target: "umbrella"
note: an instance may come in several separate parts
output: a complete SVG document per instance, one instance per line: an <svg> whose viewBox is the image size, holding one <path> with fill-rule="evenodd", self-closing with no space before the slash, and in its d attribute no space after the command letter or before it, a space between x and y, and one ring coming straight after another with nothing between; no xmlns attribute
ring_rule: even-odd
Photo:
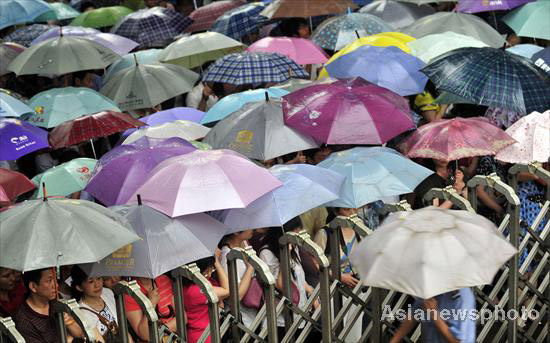
<svg viewBox="0 0 550 343"><path fill-rule="evenodd" d="M205 112L200 111L194 108L188 107L176 107L174 108L157 112L148 116L140 118L140 120L148 125L157 125L178 120L184 120L191 121L196 123L200 123L202 119L205 115Z"/></svg>
<svg viewBox="0 0 550 343"><path fill-rule="evenodd" d="M479 104L494 107L506 108L521 113L529 113L533 111L543 111L550 108L550 77L537 67L528 59L493 48L460 48L452 51L440 57L426 66L422 70L439 89L447 91Z"/></svg>
<svg viewBox="0 0 550 343"><path fill-rule="evenodd" d="M43 186L45 183L46 191L48 196L67 196L73 193L83 190L91 176L91 173L97 162L97 160L88 158L77 158L53 167L39 174L32 178L32 181L37 188L33 198L43 198L44 196L42 184Z"/></svg>
<svg viewBox="0 0 550 343"><path fill-rule="evenodd" d="M508 128L523 116L522 114L510 110L499 108L488 108L483 116L486 118L493 124L498 127L503 128Z"/></svg>
<svg viewBox="0 0 550 343"><path fill-rule="evenodd" d="M538 67L550 74L550 47L548 47L539 52L534 54L531 59L535 64Z"/></svg>
<svg viewBox="0 0 550 343"><path fill-rule="evenodd" d="M179 34L183 33L184 29L191 24L191 20L175 11L161 7L154 7L137 11L126 16L122 19L112 28L111 32L128 38L139 43L141 47L151 47L164 46L166 41L170 41Z"/></svg>
<svg viewBox="0 0 550 343"><path fill-rule="evenodd" d="M65 36L86 36L101 33L101 31L92 28L88 28L77 26L49 26L47 30L35 37L29 45L34 45L41 42L51 38L58 38L61 34Z"/></svg>
<svg viewBox="0 0 550 343"><path fill-rule="evenodd" d="M51 10L43 14L34 19L34 22L46 22L51 20L58 21L70 19L74 18L80 15L80 12L76 10L70 6L61 2L54 2L48 4Z"/></svg>
<svg viewBox="0 0 550 343"><path fill-rule="evenodd" d="M301 133L290 127L284 125L283 114L280 99L266 100L247 104L215 125L213 129L206 135L204 142L216 149L222 148L234 150L249 158L265 161L291 153L316 148L320 146L312 138Z"/></svg>
<svg viewBox="0 0 550 343"><path fill-rule="evenodd" d="M183 37L172 43L162 51L158 58L163 62L176 64L188 68L200 67L206 62L213 61L230 53L241 52L245 47L242 43L217 32L206 32L195 34L191 36Z"/></svg>
<svg viewBox="0 0 550 343"><path fill-rule="evenodd" d="M145 125L141 122L135 119L130 114L110 111L103 111L101 112L67 121L58 126L50 132L49 141L53 148L60 148L74 145L100 137L106 137L115 133L121 132L130 128L134 128Z"/></svg>
<svg viewBox="0 0 550 343"><path fill-rule="evenodd" d="M420 127L415 131L402 143L401 150L406 153L409 158L429 158L447 161L457 160L468 157L477 156L493 155L507 146L515 143L515 140L503 131L490 123L488 120L479 117L467 118L462 118L459 117L451 119L444 119L438 120Z"/></svg>
<svg viewBox="0 0 550 343"><path fill-rule="evenodd" d="M0 213L0 220L2 224L0 228L0 266L21 271L26 271L56 266L78 264L98 261L119 248L140 238L129 229L129 225L124 218L100 205L88 201L68 199L45 198L45 199L26 201Z"/></svg>
<svg viewBox="0 0 550 343"><path fill-rule="evenodd" d="M550 13L550 1L536 1L524 5L514 10L502 18L502 21L508 25L518 36L538 38L548 40L550 40L550 22L548 19L548 13Z"/></svg>
<svg viewBox="0 0 550 343"><path fill-rule="evenodd" d="M33 25L26 26L16 30L4 37L4 41L16 43L26 47L30 46L32 41L39 36L53 27L52 25L38 24L31 24Z"/></svg>
<svg viewBox="0 0 550 343"><path fill-rule="evenodd" d="M176 65L155 63L151 64L141 64L136 60L136 65L132 67L124 69L111 76L102 88L100 92L115 101L122 111L126 111L135 109L150 108L176 96L190 91L199 77L197 73Z"/></svg>
<svg viewBox="0 0 550 343"><path fill-rule="evenodd" d="M4 202L9 201L13 201L20 195L30 191L35 187L33 183L23 174L18 172L3 168L0 168L0 201Z"/></svg>
<svg viewBox="0 0 550 343"><path fill-rule="evenodd" d="M494 29L488 24L480 18L474 15L454 12L439 12L422 18L413 24L403 29L404 33L413 35L417 38L421 38L428 35L450 31L472 37L483 42L489 46L497 48L504 45L505 39Z"/></svg>
<svg viewBox="0 0 550 343"><path fill-rule="evenodd" d="M34 151L49 147L48 146L48 132L21 120L9 118L0 118L0 160L15 160Z"/></svg>
<svg viewBox="0 0 550 343"><path fill-rule="evenodd" d="M241 0L223 0L210 3L194 10L188 17L194 22L184 31L189 32L194 32L208 30L216 20L227 12L241 6L245 4L245 1Z"/></svg>
<svg viewBox="0 0 550 343"><path fill-rule="evenodd" d="M210 216L202 213L179 217L173 219L147 206L133 205L135 206L117 206L110 209L126 218L134 230L142 239L118 250L97 263L88 264L82 267L91 276L128 276L149 278L153 279L162 274L193 261L214 255L218 243L228 230L227 227Z"/></svg>
<svg viewBox="0 0 550 343"><path fill-rule="evenodd" d="M321 0L305 0L301 1L289 0L274 0L259 14L265 17L272 19L290 17L305 17L303 18L333 14L339 14L359 7L349 0L333 0L329 1Z"/></svg>
<svg viewBox="0 0 550 343"><path fill-rule="evenodd" d="M382 144L396 136L414 127L407 101L402 97L384 88L369 83L361 79L356 79L337 81L332 83L313 85L294 92L283 97L283 111L285 115L285 124L328 144Z"/></svg>
<svg viewBox="0 0 550 343"><path fill-rule="evenodd" d="M243 209L229 209L223 215L225 224L231 228L231 232L236 232L247 229L261 228L281 226L293 218L311 209L338 198L344 177L333 171L315 166L304 164L294 164L292 165L277 165L269 169L270 173L279 179L283 184L282 186L256 200Z"/></svg>
<svg viewBox="0 0 550 343"><path fill-rule="evenodd" d="M519 44L512 47L506 49L507 52L513 53L520 56L530 59L534 56L533 55L543 50L544 48L536 45L530 44Z"/></svg>
<svg viewBox="0 0 550 343"><path fill-rule="evenodd" d="M322 64L328 62L328 55L310 40L301 38L277 37L266 37L254 43L247 48L247 51L252 52L269 52L282 54L288 57L298 64L302 65L313 64Z"/></svg>
<svg viewBox="0 0 550 343"><path fill-rule="evenodd" d="M134 12L127 7L121 6L111 6L109 7L101 7L81 14L72 21L71 24L73 26L79 26L93 28L98 28L114 26L118 22L124 17Z"/></svg>
<svg viewBox="0 0 550 343"><path fill-rule="evenodd" d="M11 92L6 92L0 91L0 117L18 117L24 114L31 113L34 111L22 101L9 93Z"/></svg>
<svg viewBox="0 0 550 343"><path fill-rule="evenodd" d="M191 144L180 138L157 139L157 138L144 137L130 144L118 146L103 155L96 166L85 190L101 202L107 206L125 204L140 186L147 180L147 176L152 169L161 162L168 158L185 154L196 149Z"/></svg>
<svg viewBox="0 0 550 343"><path fill-rule="evenodd" d="M548 163L550 156L550 109L542 113L534 112L520 119L507 129L506 133L516 140L517 142L499 151L496 155L496 159L506 162L514 163L528 164L534 162Z"/></svg>
<svg viewBox="0 0 550 343"><path fill-rule="evenodd" d="M166 138L177 137L188 141L202 139L211 130L204 126L194 122L186 120L177 120L175 121L157 125L149 126L134 132L127 137L122 144L131 144L143 137L158 138Z"/></svg>
<svg viewBox="0 0 550 343"><path fill-rule="evenodd" d="M453 50L461 48L470 47L480 48L488 46L485 43L472 37L456 33L448 30L447 32L428 35L408 43L408 45L412 50L412 54L426 63L428 63L433 59Z"/></svg>
<svg viewBox="0 0 550 343"><path fill-rule="evenodd" d="M50 7L45 1L39 0L4 0L0 2L0 13L2 13L0 20L0 30L13 25L31 22L37 17L42 14L50 11Z"/></svg>
<svg viewBox="0 0 550 343"><path fill-rule="evenodd" d="M307 72L293 61L287 57L277 53L245 52L231 54L219 59L209 67L203 75L202 81L207 82L218 82L239 85L260 83L273 82L282 82L287 80L293 76L300 78L308 78Z"/></svg>
<svg viewBox="0 0 550 343"><path fill-rule="evenodd" d="M212 25L209 30L212 31L221 33L231 38L239 40L243 37L258 30L258 25L262 20L258 16L261 11L265 8L265 4L261 2L254 2L246 4L225 12L222 16L218 17Z"/></svg>
<svg viewBox="0 0 550 343"><path fill-rule="evenodd" d="M493 11L509 10L527 3L534 0L510 0L488 1L478 1L460 0L456 9L458 12L469 13L475 13Z"/></svg>
<svg viewBox="0 0 550 343"><path fill-rule="evenodd" d="M212 123L223 119L242 108L245 104L265 99L265 94L267 91L269 98L278 98L289 93L288 91L273 87L271 88L250 90L229 95L219 100L205 115L201 121L202 124Z"/></svg>
<svg viewBox="0 0 550 343"><path fill-rule="evenodd" d="M108 67L106 72L103 77L104 84L111 79L113 75L119 71L136 65L136 59L142 64L153 64L160 61L158 57L162 50L163 49L148 49L144 50L138 51L134 53L127 54L120 59L116 61Z"/></svg>
<svg viewBox="0 0 550 343"><path fill-rule="evenodd" d="M19 54L25 50L25 47L19 44L11 42L5 42L0 44L0 76L7 74L10 72L7 68L11 61L16 58Z"/></svg>
<svg viewBox="0 0 550 343"><path fill-rule="evenodd" d="M256 165L239 154L229 150L196 150L184 155L170 158L162 162L148 175L147 179L135 194L140 194L144 203L172 217L215 210L246 207L253 201L283 184L265 169ZM129 203L135 203L135 195L130 198Z"/></svg>
<svg viewBox="0 0 550 343"><path fill-rule="evenodd" d="M500 233L492 222L480 215L467 211L428 207L414 211L392 213L377 230L362 241L351 256L351 261L358 270L364 285L389 289L427 299L443 293L466 287L491 284L496 273L505 262L518 252Z"/></svg>
<svg viewBox="0 0 550 343"><path fill-rule="evenodd" d="M96 69L100 69L104 68L121 57L111 50L101 45L79 37L69 37L61 36L59 37L50 39L33 46L27 49L14 59L7 69L14 72L18 75L31 74L41 74L60 75L82 70Z"/></svg>
<svg viewBox="0 0 550 343"><path fill-rule="evenodd" d="M383 147L357 147L352 149L334 153L317 165L320 167L329 169L345 177L343 185L338 199L330 202L326 206L331 206L351 208L358 208L364 205L381 199L385 197L394 196L410 193L427 177L434 172L417 164L392 149Z"/></svg>
<svg viewBox="0 0 550 343"><path fill-rule="evenodd" d="M86 115L106 110L117 111L121 111L113 101L99 93L89 88L83 87L64 87L62 88L54 88L37 94L29 100L28 105L34 110L32 115L25 119L35 125L46 128L52 128L57 126L64 122Z"/></svg>
<svg viewBox="0 0 550 343"><path fill-rule="evenodd" d="M393 31L392 27L381 19L373 15L361 13L351 13L331 18L326 20L318 26L311 36L312 41L322 48L335 51L340 50L347 45L354 42L358 38L364 36L368 36L384 32Z"/></svg>
<svg viewBox="0 0 550 343"><path fill-rule="evenodd" d="M359 9L359 12L373 15L378 17L395 29L400 29L412 24L423 17L435 13L434 9L430 6L426 5L414 5L409 3L405 3L383 0L376 0Z"/></svg>
<svg viewBox="0 0 550 343"><path fill-rule="evenodd" d="M425 64L420 59L408 54L393 46L387 47L363 46L348 54L341 56L326 66L327 71L331 77L340 78L348 78L359 77L392 91L403 96L417 94L423 91L428 79L420 70Z"/></svg>

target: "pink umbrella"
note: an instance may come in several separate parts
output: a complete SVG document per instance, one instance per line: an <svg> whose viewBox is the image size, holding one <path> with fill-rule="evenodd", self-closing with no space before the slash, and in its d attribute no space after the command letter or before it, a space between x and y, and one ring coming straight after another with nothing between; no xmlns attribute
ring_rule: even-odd
<svg viewBox="0 0 550 343"><path fill-rule="evenodd" d="M267 37L259 40L248 47L246 51L255 52L266 52L279 53L287 56L298 64L304 65L309 64L322 64L327 62L329 57L324 51L310 40L301 38L277 37Z"/></svg>
<svg viewBox="0 0 550 343"><path fill-rule="evenodd" d="M266 169L256 165L238 153L228 150L197 150L187 154L166 159L155 167L150 173L145 183L130 198L129 204L136 203L137 195L141 196L143 203L158 210L172 217L215 210L234 208L243 208L253 201L283 184Z"/></svg>
<svg viewBox="0 0 550 343"><path fill-rule="evenodd" d="M186 28L185 32L194 32L208 30L216 20L225 13L246 3L244 0L225 0L213 2L207 5L200 7L192 12L188 17L194 21L190 26Z"/></svg>
<svg viewBox="0 0 550 343"><path fill-rule="evenodd" d="M389 90L370 83L360 78L355 78L323 84L316 84L301 89L282 97L285 124L328 144L381 144L414 127L407 101L402 97Z"/></svg>
<svg viewBox="0 0 550 343"><path fill-rule="evenodd" d="M511 144L515 143L515 140L502 130L490 123L487 119L479 117L469 118L459 118L438 120L420 127L402 143L400 148L408 157L415 158L428 158L449 161L475 156L494 155L499 151Z"/></svg>

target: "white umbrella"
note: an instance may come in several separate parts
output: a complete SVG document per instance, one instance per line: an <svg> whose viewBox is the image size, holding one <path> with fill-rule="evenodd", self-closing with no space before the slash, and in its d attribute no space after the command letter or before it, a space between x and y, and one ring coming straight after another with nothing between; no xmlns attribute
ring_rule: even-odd
<svg viewBox="0 0 550 343"><path fill-rule="evenodd" d="M160 138L165 138L178 137L190 141L203 138L211 130L208 128L195 122L184 120L176 120L176 121L148 127L136 130L126 138L122 144L130 144L143 137Z"/></svg>

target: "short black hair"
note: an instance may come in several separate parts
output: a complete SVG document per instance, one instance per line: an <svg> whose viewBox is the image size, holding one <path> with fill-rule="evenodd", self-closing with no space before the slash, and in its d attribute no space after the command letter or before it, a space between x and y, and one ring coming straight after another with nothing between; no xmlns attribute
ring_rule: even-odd
<svg viewBox="0 0 550 343"><path fill-rule="evenodd" d="M82 80L85 78L88 73L93 74L93 70L82 70L73 73L73 79L77 79Z"/></svg>
<svg viewBox="0 0 550 343"><path fill-rule="evenodd" d="M30 291L30 287L29 286L31 282L34 282L35 284L39 284L41 279L42 279L42 273L51 269L49 268L44 268L42 269L38 269L30 271L24 272L22 276L23 281L26 288L26 289Z"/></svg>
<svg viewBox="0 0 550 343"><path fill-rule="evenodd" d="M80 286L81 286L83 282L87 280L89 276L78 266L76 266L76 265L72 267L71 272L71 294L76 300L80 300L83 294L75 287Z"/></svg>
<svg viewBox="0 0 550 343"><path fill-rule="evenodd" d="M284 232L287 232L295 230L297 228L302 227L302 221L300 217L298 216L295 217L291 219L283 225L283 228Z"/></svg>

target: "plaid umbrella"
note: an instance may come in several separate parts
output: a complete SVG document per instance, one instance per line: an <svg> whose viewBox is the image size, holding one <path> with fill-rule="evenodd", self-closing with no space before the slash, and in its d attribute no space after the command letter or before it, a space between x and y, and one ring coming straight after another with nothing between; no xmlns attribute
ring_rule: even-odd
<svg viewBox="0 0 550 343"><path fill-rule="evenodd" d="M543 112L550 107L550 77L526 58L497 49L488 47L486 48L463 48L454 50L441 56L426 66L422 70L439 89L450 92L475 103L492 107L506 108L521 113L530 113L534 111Z"/></svg>
<svg viewBox="0 0 550 343"><path fill-rule="evenodd" d="M225 35L238 40L238 39L259 29L259 23L266 19L264 19L258 16L261 11L265 8L265 4L261 2L256 2L244 5L227 12L216 20L211 27L209 31L213 31L225 34Z"/></svg>
<svg viewBox="0 0 550 343"><path fill-rule="evenodd" d="M195 32L199 31L208 30L216 20L227 12L245 4L244 0L225 0L221 1L216 1L195 10L188 16L194 22L184 31L189 32Z"/></svg>
<svg viewBox="0 0 550 343"><path fill-rule="evenodd" d="M39 36L53 27L55 26L50 25L38 24L34 24L29 26L24 27L17 30L4 37L4 41L8 42L12 42L20 44L26 47L30 46L32 41Z"/></svg>
<svg viewBox="0 0 550 343"><path fill-rule="evenodd" d="M123 18L118 24L114 26L110 32L123 36L140 43L140 47L153 47L164 46L167 41L171 41L174 37L182 33L192 22L192 20L172 10L160 7L141 10L130 14Z"/></svg>
<svg viewBox="0 0 550 343"><path fill-rule="evenodd" d="M144 126L144 123L134 118L129 114L111 111L104 111L95 114L78 118L73 120L67 121L53 129L49 135L49 141L51 146L55 149L78 144L99 137L104 137L133 128Z"/></svg>
<svg viewBox="0 0 550 343"><path fill-rule="evenodd" d="M249 52L242 52L228 55L218 60L208 68L201 80L206 81L226 83L238 85L272 82L284 82L292 77L303 78L308 78L307 72L289 58L283 55L275 53Z"/></svg>

